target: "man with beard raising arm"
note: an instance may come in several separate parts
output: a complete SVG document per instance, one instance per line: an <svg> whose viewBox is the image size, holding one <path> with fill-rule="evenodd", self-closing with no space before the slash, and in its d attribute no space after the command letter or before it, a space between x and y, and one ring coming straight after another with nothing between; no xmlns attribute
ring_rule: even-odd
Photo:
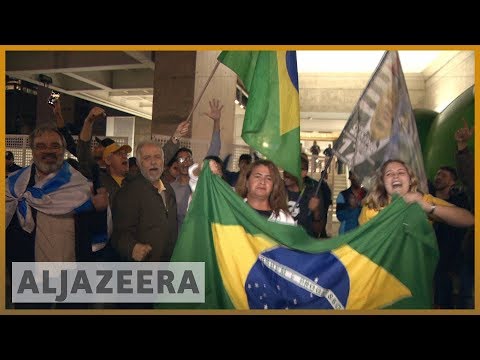
<svg viewBox="0 0 480 360"><path fill-rule="evenodd" d="M107 194L104 190L93 196L86 178L64 161L66 143L61 133L56 128L45 126L34 129L30 137L30 145L32 150L33 164L19 170L8 177L6 185L6 249L8 269L11 271L12 262L42 262L53 261L60 262L64 261L71 262L78 260L80 252L91 245L82 232L86 225L79 216L83 213L106 209L108 202Z"/></svg>

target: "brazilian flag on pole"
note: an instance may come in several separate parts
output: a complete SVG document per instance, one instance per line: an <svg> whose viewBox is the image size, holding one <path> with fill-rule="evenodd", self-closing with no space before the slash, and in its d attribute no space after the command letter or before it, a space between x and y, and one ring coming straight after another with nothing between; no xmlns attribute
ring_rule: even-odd
<svg viewBox="0 0 480 360"><path fill-rule="evenodd" d="M242 131L242 137L245 142L272 161L278 166L300 178L300 119L297 64L295 51L224 51L219 55L218 60L235 72L242 81L249 94Z"/></svg>
<svg viewBox="0 0 480 360"><path fill-rule="evenodd" d="M203 169L171 261L205 262L205 304L158 304L159 308L220 309L339 309L356 310L379 309L426 309L432 307L432 280L438 257L438 250L433 229L418 204L406 204L401 197L397 199L366 224L344 235L320 241L311 237L300 227L270 222L261 216L232 191L229 185L218 176L213 175L205 161Z"/></svg>

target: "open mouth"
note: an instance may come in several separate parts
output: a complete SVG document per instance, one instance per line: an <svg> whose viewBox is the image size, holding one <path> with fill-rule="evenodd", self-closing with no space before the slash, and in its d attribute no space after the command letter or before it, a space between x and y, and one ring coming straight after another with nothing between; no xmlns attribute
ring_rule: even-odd
<svg viewBox="0 0 480 360"><path fill-rule="evenodd" d="M392 183L392 188L400 188L402 187L402 183L398 181L396 181Z"/></svg>
<svg viewBox="0 0 480 360"><path fill-rule="evenodd" d="M44 156L46 157L42 157L42 161L44 161L46 163L55 163L57 162L57 158L54 156Z"/></svg>

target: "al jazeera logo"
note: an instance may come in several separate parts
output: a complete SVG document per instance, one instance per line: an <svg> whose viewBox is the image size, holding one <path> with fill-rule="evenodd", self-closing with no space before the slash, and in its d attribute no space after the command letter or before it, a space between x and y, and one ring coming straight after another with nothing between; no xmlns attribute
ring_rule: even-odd
<svg viewBox="0 0 480 360"><path fill-rule="evenodd" d="M12 268L12 302L17 303L117 303L205 303L205 264L201 262L96 262L14 262Z"/></svg>

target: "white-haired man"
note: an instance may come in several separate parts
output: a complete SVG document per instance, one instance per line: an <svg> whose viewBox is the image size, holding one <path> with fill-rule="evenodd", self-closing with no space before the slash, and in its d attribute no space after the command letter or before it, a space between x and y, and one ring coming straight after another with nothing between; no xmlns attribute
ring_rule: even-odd
<svg viewBox="0 0 480 360"><path fill-rule="evenodd" d="M139 143L136 153L138 166L142 175L131 178L127 178L122 187L117 193L113 203L112 213L113 217L113 227L112 244L122 258L131 261L169 261L177 238L177 207L174 192L170 184L162 182L160 178L164 168L164 152L158 143L150 141Z"/></svg>

